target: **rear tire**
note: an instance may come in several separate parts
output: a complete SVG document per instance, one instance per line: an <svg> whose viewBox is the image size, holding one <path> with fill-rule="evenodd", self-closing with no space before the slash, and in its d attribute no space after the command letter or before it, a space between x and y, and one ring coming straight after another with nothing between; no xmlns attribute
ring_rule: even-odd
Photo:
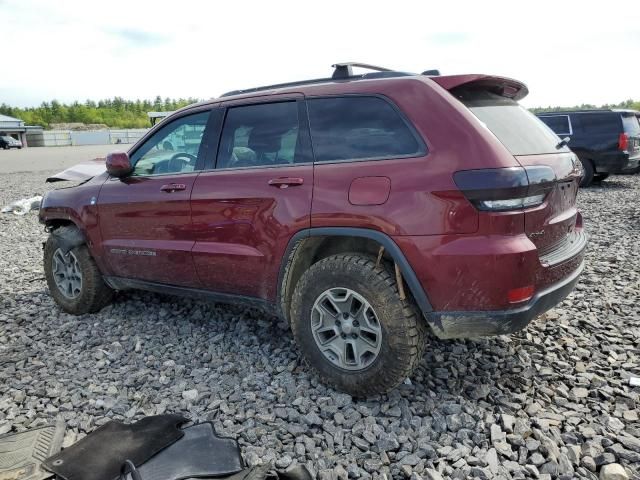
<svg viewBox="0 0 640 480"><path fill-rule="evenodd" d="M580 183L580 187L585 187L589 186L592 182L594 177L594 168L592 162L588 159L582 159L581 157L580 161L582 165L583 171L583 176Z"/></svg>
<svg viewBox="0 0 640 480"><path fill-rule="evenodd" d="M112 301L114 293L103 281L102 276L88 250L85 244L73 248L64 254L60 241L56 235L50 235L45 245L44 254L44 267L46 280L50 293L54 300L65 312L76 315L97 312L107 305Z"/></svg>
<svg viewBox="0 0 640 480"><path fill-rule="evenodd" d="M336 255L325 258L314 264L304 273L295 287L291 307L291 325L295 339L307 363L324 382L355 396L366 396L384 393L397 386L412 374L422 357L426 333L426 324L417 314L411 301L401 299L394 275L382 266L377 266L374 258L354 253Z"/></svg>

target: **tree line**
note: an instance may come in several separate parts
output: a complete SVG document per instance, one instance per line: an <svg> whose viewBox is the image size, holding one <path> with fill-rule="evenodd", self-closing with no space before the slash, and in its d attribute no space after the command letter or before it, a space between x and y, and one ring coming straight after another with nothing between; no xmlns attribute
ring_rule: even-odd
<svg viewBox="0 0 640 480"><path fill-rule="evenodd" d="M536 107L529 110L534 113L542 113L558 111L573 110L609 109L615 108L640 110L640 102L629 98L628 100L620 102L616 104L606 104L598 106L591 104L584 104L568 107L553 106L543 107Z"/></svg>
<svg viewBox="0 0 640 480"><path fill-rule="evenodd" d="M173 111L200 100L195 98L163 99L158 95L154 100L126 100L120 97L96 101L87 100L83 103L75 102L68 104L53 100L49 102L43 102L40 106L25 108L12 107L4 103L0 104L0 113L23 120L28 125L39 125L47 129L51 124L64 123L104 124L110 127L121 128L145 128L151 126L146 112L153 111Z"/></svg>
<svg viewBox="0 0 640 480"><path fill-rule="evenodd" d="M104 124L109 127L122 128L145 128L150 126L147 111L173 111L198 101L196 98L163 99L158 95L154 100L126 100L120 97L96 101L88 100L83 103L76 102L69 104L60 103L59 101L43 102L40 106L25 108L12 107L4 103L0 104L0 113L21 119L28 125L39 125L46 128L55 123L69 123ZM578 110L604 108L623 108L640 110L640 102L631 99L615 104L598 105L586 104L568 107L552 106L531 108L531 112L538 113L565 110Z"/></svg>

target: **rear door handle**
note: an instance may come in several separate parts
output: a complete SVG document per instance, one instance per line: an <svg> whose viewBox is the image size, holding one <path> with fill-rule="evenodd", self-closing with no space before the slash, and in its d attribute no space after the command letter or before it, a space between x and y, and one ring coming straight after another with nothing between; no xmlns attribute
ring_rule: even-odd
<svg viewBox="0 0 640 480"><path fill-rule="evenodd" d="M173 192L178 191L186 190L186 185L184 184L170 183L172 184L166 184L162 186L160 190L169 193Z"/></svg>
<svg viewBox="0 0 640 480"><path fill-rule="evenodd" d="M282 178L277 178L269 180L268 184L272 186L277 187L282 189L287 188L290 186L298 186L304 184L304 179L295 177L280 177Z"/></svg>

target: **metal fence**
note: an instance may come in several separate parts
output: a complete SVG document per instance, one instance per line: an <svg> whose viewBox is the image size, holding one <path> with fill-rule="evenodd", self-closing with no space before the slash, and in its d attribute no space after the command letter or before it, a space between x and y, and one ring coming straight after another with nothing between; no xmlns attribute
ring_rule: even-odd
<svg viewBox="0 0 640 480"><path fill-rule="evenodd" d="M148 129L122 129L118 130L75 131L63 130L47 130L27 132L27 139L29 147L50 146L92 145L111 144L130 144L134 143L146 133Z"/></svg>

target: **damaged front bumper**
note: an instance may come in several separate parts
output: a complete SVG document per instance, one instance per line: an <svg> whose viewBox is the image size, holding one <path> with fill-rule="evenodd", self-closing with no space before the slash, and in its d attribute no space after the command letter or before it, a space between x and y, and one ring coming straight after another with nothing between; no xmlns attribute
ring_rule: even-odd
<svg viewBox="0 0 640 480"><path fill-rule="evenodd" d="M551 309L558 304L572 292L584 268L584 261L579 267L567 277L560 281L539 292L525 305L511 310L489 311L452 311L430 312L426 314L427 320L436 336L442 339L467 338L491 336L514 333L524 328L536 317Z"/></svg>

